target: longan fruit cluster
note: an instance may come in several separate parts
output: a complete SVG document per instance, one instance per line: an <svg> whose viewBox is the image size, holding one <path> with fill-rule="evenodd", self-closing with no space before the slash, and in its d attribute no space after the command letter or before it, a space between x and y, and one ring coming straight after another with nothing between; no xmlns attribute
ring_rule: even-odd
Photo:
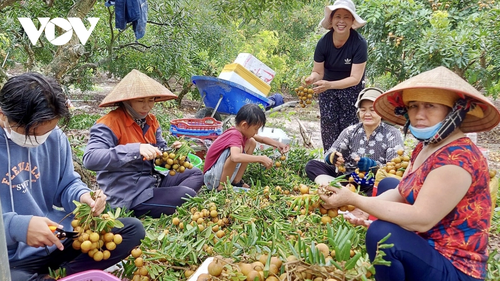
<svg viewBox="0 0 500 281"><path fill-rule="evenodd" d="M344 212L347 211L353 211L356 207L352 205L345 205L347 206L342 206L338 208L326 209L325 208L321 206L320 208L320 212L323 216L320 221L324 224L326 224L332 221L332 218L335 218L338 214L339 210ZM352 192L357 192L356 188L352 183L348 183L345 187L346 187ZM320 192L326 195L331 196L332 192L326 189L321 189ZM351 181L351 179L348 180Z"/></svg>
<svg viewBox="0 0 500 281"><path fill-rule="evenodd" d="M194 164L191 164L187 155L182 155L171 152L164 152L157 156L155 160L155 165L163 167L169 170L169 175L173 176L177 173L183 173L187 169L192 169Z"/></svg>
<svg viewBox="0 0 500 281"><path fill-rule="evenodd" d="M386 164L382 169L387 173L395 175L399 177L402 177L405 171L409 164L410 158L409 156L405 155L404 154L404 149L403 151L402 149L397 151L398 156L397 156L390 161L386 163Z"/></svg>
<svg viewBox="0 0 500 281"><path fill-rule="evenodd" d="M302 86L300 86L294 89L299 99L299 103L302 108L303 108L307 105L311 105L313 98L317 95L313 92L315 91L311 88L309 88Z"/></svg>
<svg viewBox="0 0 500 281"><path fill-rule="evenodd" d="M86 253L97 262L109 259L111 253L123 240L121 234L114 234L108 231L104 230L100 232L96 232L90 229L90 224L81 225L79 220L75 219L70 223L74 229L74 231L79 233L78 237L73 239L72 247L76 250L80 250L82 253ZM106 214L101 215L105 218Z"/></svg>
<svg viewBox="0 0 500 281"><path fill-rule="evenodd" d="M142 257L142 250L138 247L134 248L131 252L132 257L135 258L134 263L137 268L133 275L132 281L148 281L150 280L149 276L149 272L145 266L145 262L143 258Z"/></svg>

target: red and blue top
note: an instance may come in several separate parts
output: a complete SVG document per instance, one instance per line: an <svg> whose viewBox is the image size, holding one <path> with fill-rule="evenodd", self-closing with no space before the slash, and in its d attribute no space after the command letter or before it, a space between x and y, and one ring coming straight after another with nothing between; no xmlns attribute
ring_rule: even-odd
<svg viewBox="0 0 500 281"><path fill-rule="evenodd" d="M472 143L470 139L465 137L456 140L437 150L418 168L404 177L399 185L399 192L408 204L413 204L416 200L427 176L431 171L445 165L456 165L468 171L472 178L472 183L465 195L455 208L433 227L426 232L417 234L427 240L430 245L451 261L454 266L463 272L475 278L486 278L486 266L488 257L487 248L492 206L489 188L489 173L487 161L477 146ZM411 159L415 159L424 146L420 142L413 152ZM447 184L443 178L443 185Z"/></svg>

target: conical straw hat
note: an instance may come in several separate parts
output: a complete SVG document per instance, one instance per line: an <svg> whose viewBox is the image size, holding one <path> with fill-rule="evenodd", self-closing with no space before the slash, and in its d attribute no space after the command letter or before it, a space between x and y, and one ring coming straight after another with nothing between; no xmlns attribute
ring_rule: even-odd
<svg viewBox="0 0 500 281"><path fill-rule="evenodd" d="M490 130L499 124L500 120L500 112L489 99L484 96L471 85L456 74L447 68L441 66L436 68L422 73L407 80L402 82L386 92L376 99L374 103L374 109L381 117L389 122L401 125L405 124L406 120L404 116L397 116L394 111L395 107L402 104L402 94L404 90L411 89L433 89L436 95L431 102L442 103L441 100L445 100L446 97L440 95L456 95L463 98L468 97L474 99L482 110L474 110L474 112L479 111L479 114L468 114L459 128L464 132L480 132Z"/></svg>
<svg viewBox="0 0 500 281"><path fill-rule="evenodd" d="M155 102L164 101L177 98L178 97L160 83L141 72L135 69L134 69L124 77L103 100L99 106L100 107L116 106L119 102L133 99L142 98L155 97Z"/></svg>

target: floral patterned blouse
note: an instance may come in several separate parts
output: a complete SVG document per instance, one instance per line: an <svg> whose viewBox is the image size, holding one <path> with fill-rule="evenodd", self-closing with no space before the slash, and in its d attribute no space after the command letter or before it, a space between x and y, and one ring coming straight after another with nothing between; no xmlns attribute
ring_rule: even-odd
<svg viewBox="0 0 500 281"><path fill-rule="evenodd" d="M383 122L377 127L367 139L365 131L363 127L363 123L360 123L350 126L343 130L337 139L325 154L326 155L334 151L340 152L344 157L346 170L349 173L353 172L357 167L357 162L353 160L357 157L367 157L375 161L381 166L398 155L397 152L399 149L403 149L404 144L401 132L396 128Z"/></svg>
<svg viewBox="0 0 500 281"><path fill-rule="evenodd" d="M427 175L433 170L445 165L456 165L466 170L472 177L472 184L463 198L453 210L427 232L417 233L439 252L451 261L454 266L463 272L475 278L485 278L486 274L488 234L490 226L491 210L492 206L489 189L489 173L487 161L477 146L473 144L469 138L464 137L454 141L436 151L415 171L406 175L399 184L399 192L408 204L413 204L416 200ZM415 159L424 146L420 142L414 150L411 159ZM442 184L447 184L445 179Z"/></svg>

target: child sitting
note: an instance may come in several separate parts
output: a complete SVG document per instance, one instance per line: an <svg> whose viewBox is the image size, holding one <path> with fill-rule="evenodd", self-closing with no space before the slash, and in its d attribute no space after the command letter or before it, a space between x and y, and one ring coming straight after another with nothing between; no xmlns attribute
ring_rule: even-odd
<svg viewBox="0 0 500 281"><path fill-rule="evenodd" d="M273 164L273 161L268 157L264 155L260 156L252 155L258 142L278 148L281 153L285 153L289 151L289 146L270 138L257 135L259 129L265 126L266 118L264 111L257 104L245 104L237 113L235 120L236 125L225 131L222 135L218 137L210 147L205 158L204 173L204 182L208 189L212 189L217 188L218 191L222 190L224 183L230 178L232 185L238 187L248 188L250 186L243 182L242 178L248 163L260 163L269 169Z"/></svg>

